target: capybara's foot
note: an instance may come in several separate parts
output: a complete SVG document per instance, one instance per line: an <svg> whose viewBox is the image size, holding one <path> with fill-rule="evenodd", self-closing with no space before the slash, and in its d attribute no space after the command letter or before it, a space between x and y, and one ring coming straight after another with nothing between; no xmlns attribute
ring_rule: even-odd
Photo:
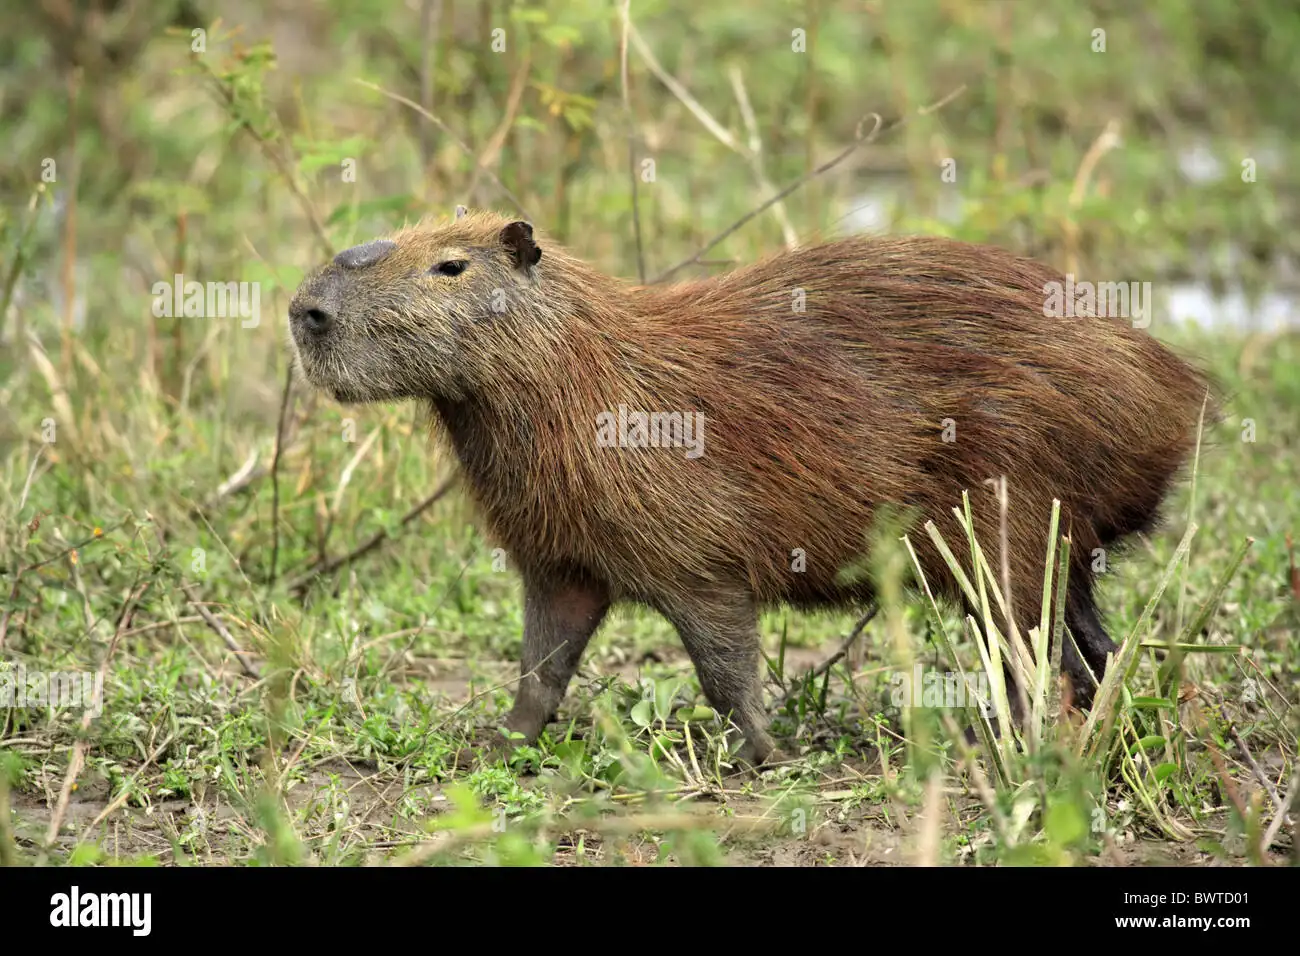
<svg viewBox="0 0 1300 956"><path fill-rule="evenodd" d="M765 733L748 735L734 755L738 768L758 770L775 765L787 759L783 752L776 747L770 736Z"/></svg>
<svg viewBox="0 0 1300 956"><path fill-rule="evenodd" d="M498 762L508 762L518 747L533 744L536 740L536 736L522 738L516 737L506 738L498 727L482 727L474 731L466 742L455 753L453 761L454 768L459 771L470 771L494 765Z"/></svg>

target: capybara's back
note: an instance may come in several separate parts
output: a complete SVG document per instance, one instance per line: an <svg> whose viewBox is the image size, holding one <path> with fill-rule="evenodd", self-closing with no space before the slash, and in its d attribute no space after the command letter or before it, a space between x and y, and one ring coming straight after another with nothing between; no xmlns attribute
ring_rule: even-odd
<svg viewBox="0 0 1300 956"><path fill-rule="evenodd" d="M1037 622L1053 497L1062 501L1062 526L1073 538L1066 621L1083 657L1066 641L1062 663L1085 704L1113 645L1102 628L1092 598L1092 555L1126 535L1150 526L1168 486L1192 450L1207 385L1202 376L1124 318L1105 318L1049 307L1051 284L1066 280L1042 264L996 249L931 238L846 239L776 256L719 277L664 288L625 286L534 236L530 225L476 213L449 225L416 228L346 252L303 283L291 313L302 369L313 382L350 401L416 397L429 402L456 452L487 523L515 560L525 580L524 674L509 725L533 738L553 715L587 642L612 602L634 599L659 609L676 625L714 707L731 712L747 738L747 756L761 760L772 750L761 703L756 613L765 605L836 606L869 599L865 583L845 584L841 572L859 561L881 506L908 507L919 521L933 520L950 542L964 540L951 510L969 490L976 534L993 568L1000 567L1000 508L988 479L1007 478L1007 553L1015 615L1022 632ZM951 575L925 534L911 536L930 586L961 599Z"/></svg>

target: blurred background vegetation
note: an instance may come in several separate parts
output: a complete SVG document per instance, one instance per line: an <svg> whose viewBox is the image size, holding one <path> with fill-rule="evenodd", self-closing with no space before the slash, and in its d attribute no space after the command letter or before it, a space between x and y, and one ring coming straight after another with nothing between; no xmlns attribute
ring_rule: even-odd
<svg viewBox="0 0 1300 956"><path fill-rule="evenodd" d="M144 278L166 273L155 260L183 255L195 271L256 275L252 250L290 286L295 268L318 256L294 234L310 233L295 197L277 184L278 173L250 134L268 139L318 210L333 242L386 231L404 218L443 212L456 202L505 205L488 177L473 172L476 162L496 172L534 218L583 254L622 274L635 273L619 59L619 10L613 0L206 3L193 0L33 0L7 3L0 14L0 131L9 153L0 174L5 249L15 248L21 212L51 157L59 167L28 249L29 270L56 276L71 252L81 280L74 284L91 329L109 332L102 315L138 310L138 288L105 279L125 270ZM1006 244L1081 270L1154 281L1199 277L1258 288L1298 253L1295 215L1300 124L1300 7L1286 0L772 0L762 3L693 4L681 0L638 1L631 12L644 43L660 66L746 149L751 139L738 92L751 104L767 180L782 186L846 145L863 115L879 111L888 121L966 87L959 99L862 151L786 204L795 230L803 237L842 230L856 200L883 187L906 186L907 200L884 216L896 228L946 232ZM714 137L632 48L630 93L640 157L656 161L654 185L641 190L648 271L653 274L765 196L744 157ZM782 239L777 217L764 216L724 249L728 257L772 247ZM471 149L468 156L451 135L404 106L352 81L363 79L422 104ZM1081 191L1075 177L1110 123L1120 143L1095 166ZM133 303L105 302L102 289L121 286ZM956 184L941 181L939 164L956 159ZM205 53L192 53L192 28L206 29ZM356 160L355 182L343 182L339 164ZM1242 182L1242 161L1258 164L1255 183Z"/></svg>

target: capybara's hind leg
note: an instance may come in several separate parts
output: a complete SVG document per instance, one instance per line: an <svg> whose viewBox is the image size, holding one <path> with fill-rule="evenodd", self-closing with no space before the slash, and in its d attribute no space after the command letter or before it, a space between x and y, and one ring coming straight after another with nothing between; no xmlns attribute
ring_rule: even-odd
<svg viewBox="0 0 1300 956"><path fill-rule="evenodd" d="M609 609L607 589L594 583L547 583L525 580L524 627L520 682L513 707L506 721L507 729L523 734L528 742L534 741L554 715L590 639Z"/></svg>
<svg viewBox="0 0 1300 956"><path fill-rule="evenodd" d="M761 764L773 753L775 746L767 731L767 718L762 701L762 684L759 672L760 654L755 603L747 592L719 590L706 594L675 595L658 603L661 611L676 628L696 669L702 689L713 707L723 716L730 715L744 735L744 743L739 753L741 759L755 765Z"/></svg>
<svg viewBox="0 0 1300 956"><path fill-rule="evenodd" d="M1071 681L1075 704L1080 707L1090 707L1097 687L1105 673L1107 653L1115 653L1119 649L1106 632L1101 622L1092 592L1092 581L1070 580L1065 609L1066 623L1083 656L1081 657L1067 636L1062 649L1062 671L1068 675Z"/></svg>

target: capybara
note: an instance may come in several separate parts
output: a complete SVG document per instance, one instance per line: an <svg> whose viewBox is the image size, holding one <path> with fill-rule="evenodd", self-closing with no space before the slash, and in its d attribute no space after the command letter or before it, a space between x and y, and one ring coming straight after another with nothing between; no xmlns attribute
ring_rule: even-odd
<svg viewBox="0 0 1300 956"><path fill-rule="evenodd" d="M415 399L425 403L456 456L488 531L508 552L523 578L522 679L506 726L532 741L554 716L586 645L614 602L638 602L656 609L675 625L711 704L743 730L742 758L761 763L773 750L761 696L758 612L777 603L810 609L863 604L872 597L870 584L839 573L861 560L877 509L897 505L935 523L960 555L965 539L951 510L969 490L976 534L993 569L1001 568L999 502L986 479L1007 477L1007 540L1013 607L1022 635L1039 620L1052 500L1057 497L1073 544L1064 618L1082 657L1067 639L1061 657L1077 701L1088 702L1114 644L1103 629L1093 597L1093 552L1152 525L1165 492L1194 447L1207 379L1126 319L1048 309L1048 286L1064 277L1040 263L994 248L924 237L848 238L777 255L714 278L642 288L606 275L536 234L528 222L458 209L456 221L418 225L340 253L304 280L290 307L290 322L301 370L310 382L346 403ZM925 533L911 536L930 587L961 601L961 592Z"/></svg>

